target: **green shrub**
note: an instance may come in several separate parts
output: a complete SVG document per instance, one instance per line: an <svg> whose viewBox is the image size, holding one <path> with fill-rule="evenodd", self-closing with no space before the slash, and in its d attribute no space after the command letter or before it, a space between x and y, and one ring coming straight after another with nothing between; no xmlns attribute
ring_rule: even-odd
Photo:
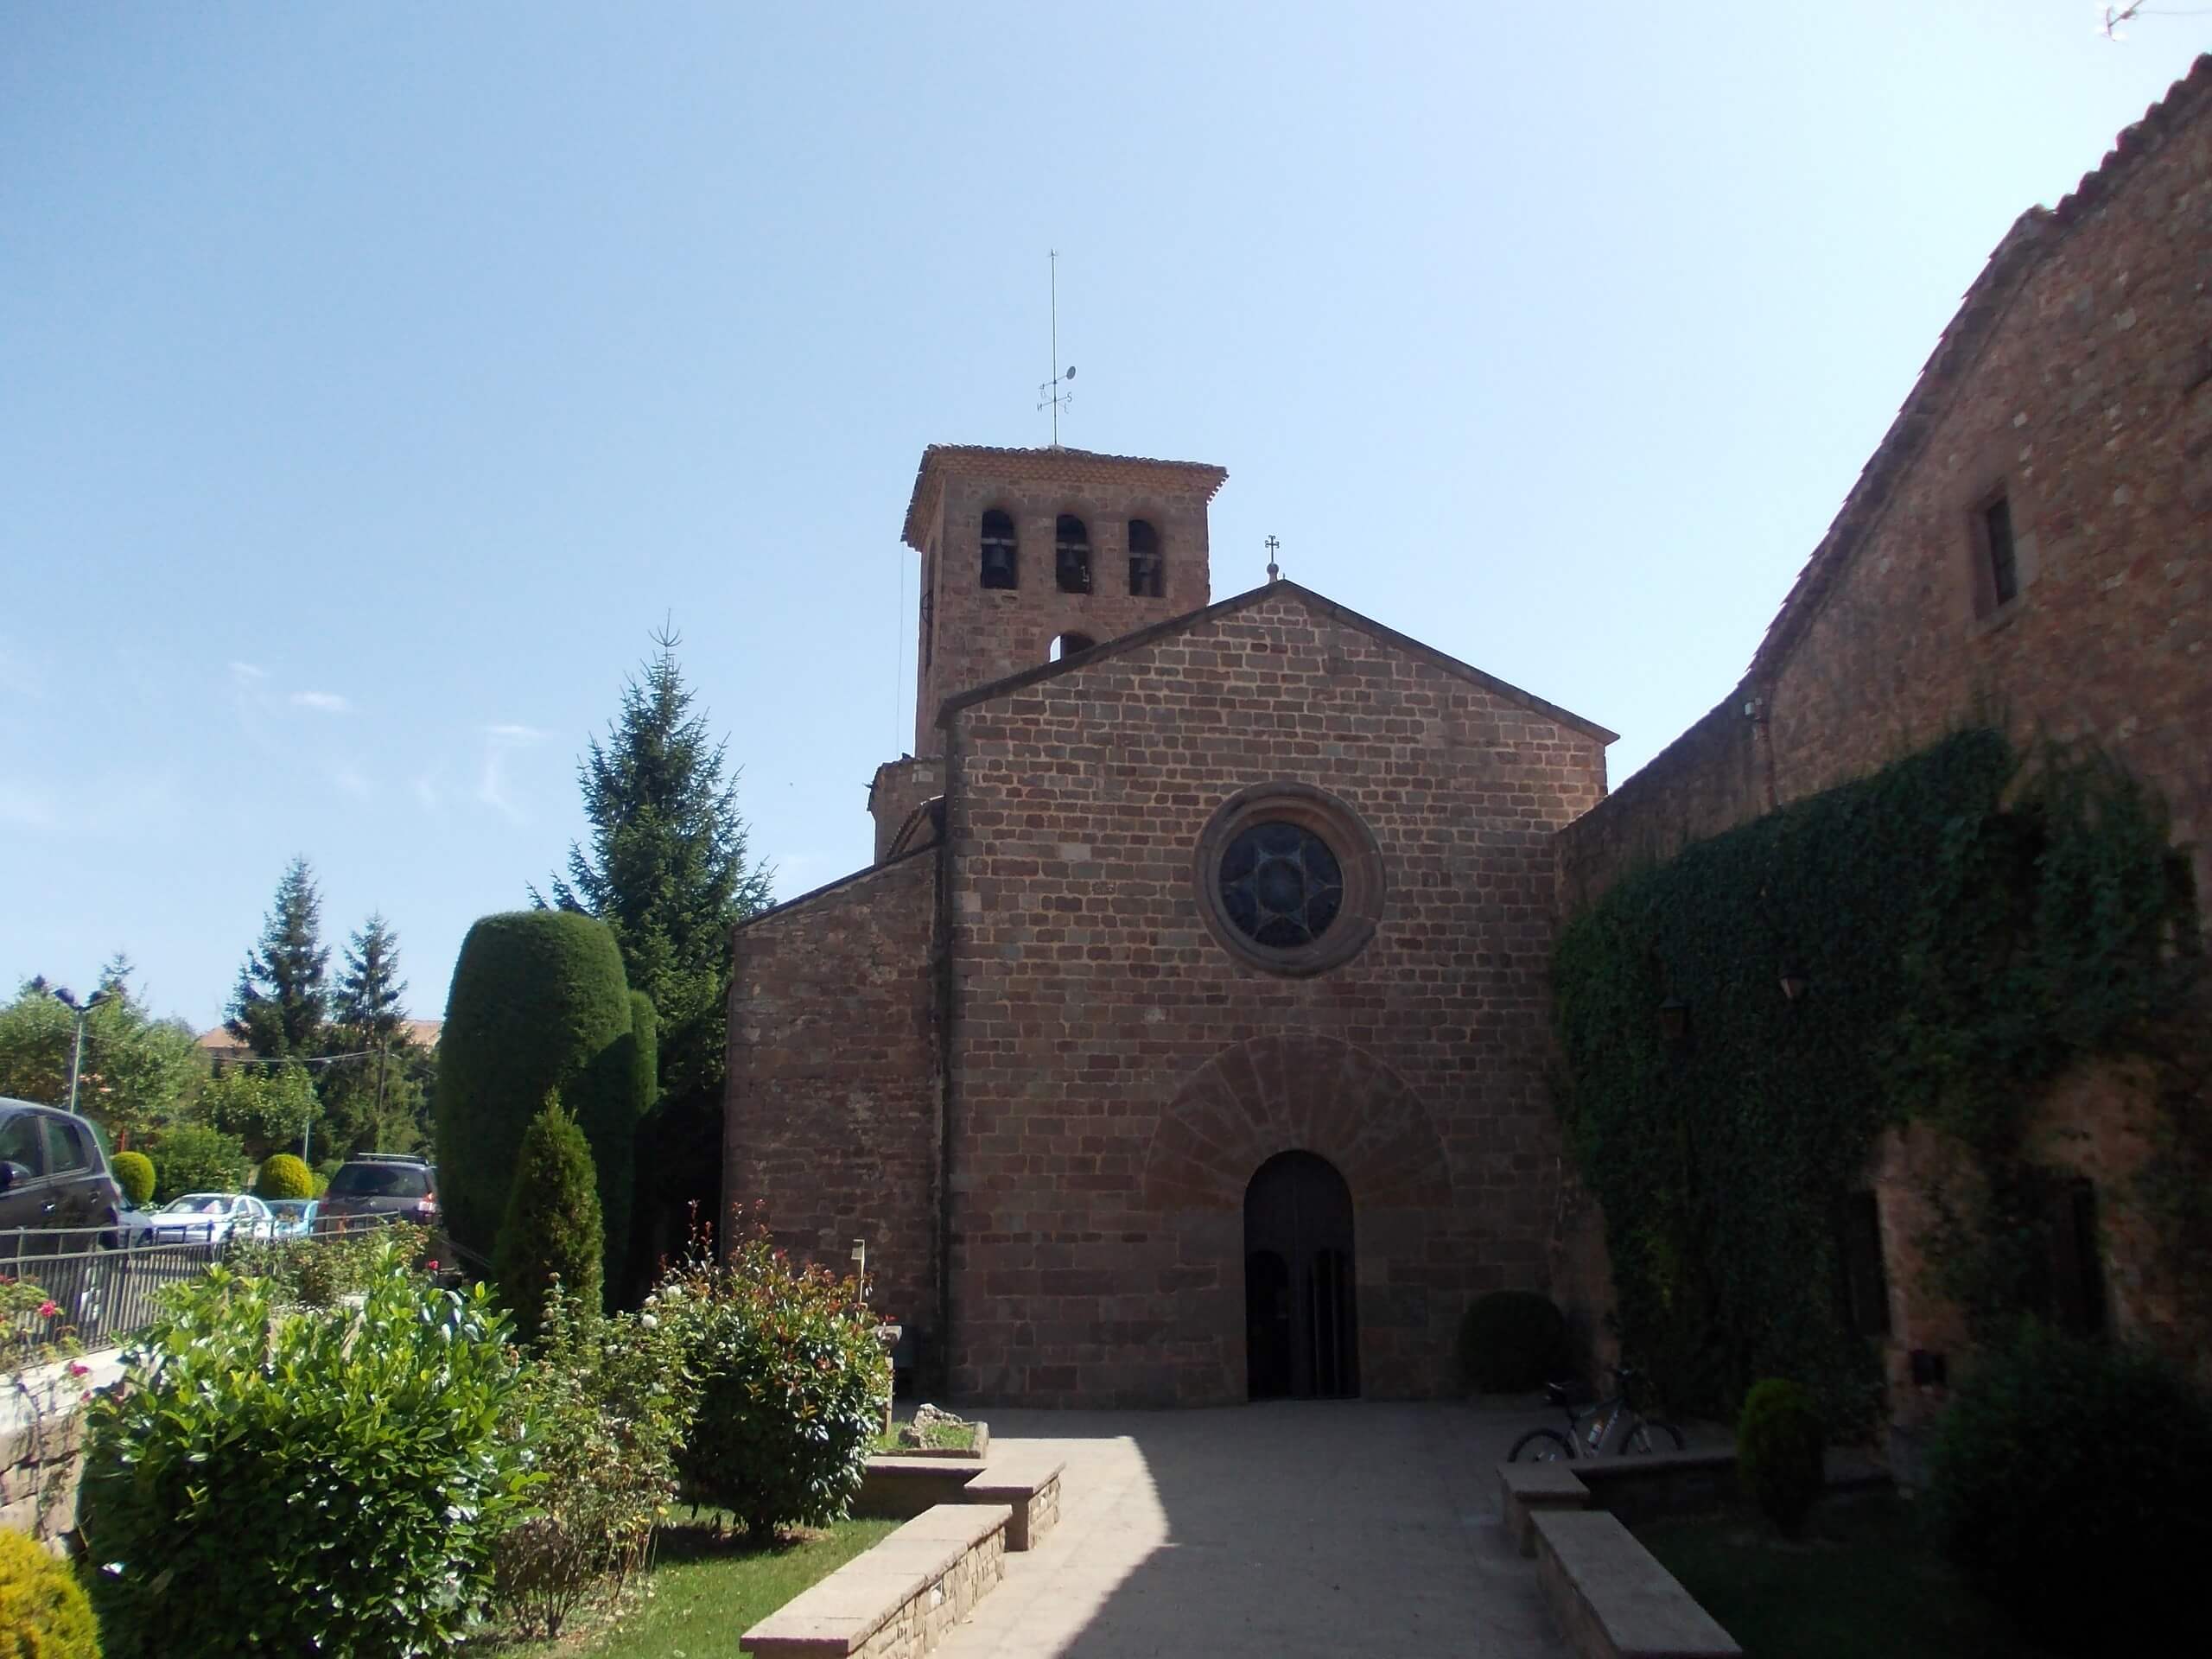
<svg viewBox="0 0 2212 1659"><path fill-rule="evenodd" d="M1567 1329L1561 1313L1547 1296L1533 1291L1503 1291L1484 1294L1471 1306L1460 1323L1457 1355L1462 1376L1469 1386L1481 1392L1521 1392L1534 1389L1561 1375L1567 1365Z"/></svg>
<svg viewBox="0 0 2212 1659"><path fill-rule="evenodd" d="M285 1311L267 1281L244 1280L221 1267L168 1293L168 1311L129 1354L128 1387L93 1398L79 1520L108 1659L207 1659L244 1652L395 1659L444 1652L478 1624L491 1586L493 1548L527 1502L528 1421L515 1411L518 1377L503 1323L482 1289L467 1297L430 1287L389 1247L358 1308Z"/></svg>
<svg viewBox="0 0 2212 1659"><path fill-rule="evenodd" d="M541 909L487 916L473 925L457 960L437 1057L436 1144L444 1223L459 1245L488 1260L493 1254L523 1135L550 1092L558 1090L592 1148L603 1222L603 1279L619 1284L627 1231L637 1123L648 1102L636 1097L645 1071L635 1053L639 1023L613 932L601 920L575 912Z"/></svg>
<svg viewBox="0 0 2212 1659"><path fill-rule="evenodd" d="M602 1319L588 1301L571 1300L556 1285L546 1300L541 1337L522 1376L521 1405L532 1423L535 1467L544 1481L532 1491L531 1512L502 1536L495 1553L495 1603L521 1634L554 1637L577 1608L594 1598L612 1597L645 1565L654 1528L667 1517L675 1494L675 1452L690 1421L692 1395L675 1330L652 1316L632 1314Z"/></svg>
<svg viewBox="0 0 2212 1659"><path fill-rule="evenodd" d="M505 1217L499 1235L493 1274L524 1340L537 1337L549 1291L556 1283L569 1300L595 1311L601 1303L602 1228L591 1151L574 1120L563 1109L557 1095L552 1095L525 1134L516 1165Z"/></svg>
<svg viewBox="0 0 2212 1659"><path fill-rule="evenodd" d="M296 1063L270 1067L243 1067L226 1069L208 1080L194 1107L196 1113L209 1126L242 1139L249 1159L256 1162L301 1139L319 1114L316 1096L307 1067Z"/></svg>
<svg viewBox="0 0 2212 1659"><path fill-rule="evenodd" d="M99 1659L100 1652L92 1609L69 1567L28 1535L13 1530L0 1530L0 1652L13 1659Z"/></svg>
<svg viewBox="0 0 2212 1659"><path fill-rule="evenodd" d="M235 1192L242 1189L248 1166L245 1146L238 1138L203 1124L182 1123L168 1129L157 1145L159 1158L155 1197L162 1204L185 1193L195 1192Z"/></svg>
<svg viewBox="0 0 2212 1659"><path fill-rule="evenodd" d="M314 1176L305 1163L296 1155L281 1152L266 1159L260 1166L255 1189L260 1197L270 1199L303 1199L314 1196Z"/></svg>
<svg viewBox="0 0 2212 1659"><path fill-rule="evenodd" d="M363 1294L383 1272L388 1254L420 1268L438 1265L427 1258L431 1239L428 1230L413 1223L392 1223L348 1231L330 1231L310 1237L264 1240L239 1237L226 1244L224 1261L238 1275L270 1281L272 1300L283 1306L329 1307L344 1297Z"/></svg>
<svg viewBox="0 0 2212 1659"><path fill-rule="evenodd" d="M124 1151L115 1154L111 1160L111 1170L124 1197L134 1205L144 1206L151 1200L156 1188L156 1173L152 1160L144 1154L135 1151Z"/></svg>
<svg viewBox="0 0 2212 1659"><path fill-rule="evenodd" d="M2196 1573L2212 1549L2212 1516L2203 1496L2212 1486L2212 1404L2148 1351L2090 1344L2030 1324L1981 1361L1937 1425L1929 1465L1929 1509L1946 1551L1968 1578L2048 1642L2077 1652L2155 1650L2152 1635L2189 1628L2197 1605Z"/></svg>
<svg viewBox="0 0 2212 1659"><path fill-rule="evenodd" d="M1785 1535L1794 1535L1825 1486L1826 1429L1810 1393L1796 1382L1771 1377L1759 1382L1748 1391L1737 1426L1737 1471L1745 1493Z"/></svg>
<svg viewBox="0 0 2212 1659"><path fill-rule="evenodd" d="M889 1360L874 1335L878 1321L860 1300L858 1285L816 1268L799 1270L758 1234L719 1262L695 1257L664 1281L645 1308L677 1331L686 1368L700 1389L694 1422L677 1463L691 1497L728 1508L757 1536L789 1524L822 1525L846 1516L861 1482L890 1387Z"/></svg>

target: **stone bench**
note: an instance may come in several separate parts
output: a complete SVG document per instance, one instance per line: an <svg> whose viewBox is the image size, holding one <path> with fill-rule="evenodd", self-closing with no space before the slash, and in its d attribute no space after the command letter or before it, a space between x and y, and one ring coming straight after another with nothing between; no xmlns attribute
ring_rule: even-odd
<svg viewBox="0 0 2212 1659"><path fill-rule="evenodd" d="M1016 1453L992 1461L963 1489L959 1502L1009 1506L1012 1515L1006 1538L1008 1550L1020 1553L1033 1548L1056 1523L1059 1514L1061 1478L1065 1461L1039 1452Z"/></svg>
<svg viewBox="0 0 2212 1659"><path fill-rule="evenodd" d="M870 1457L854 1506L855 1514L881 1518L905 1518L918 1516L935 1505L963 1503L966 1488L986 1467L982 1459L887 1454Z"/></svg>
<svg viewBox="0 0 2212 1659"><path fill-rule="evenodd" d="M936 1505L908 1521L880 1542L809 1588L744 1633L738 1648L756 1659L912 1659L932 1650L1002 1578L1010 1509L1005 1505Z"/></svg>
<svg viewBox="0 0 2212 1659"><path fill-rule="evenodd" d="M1563 1462L1508 1463L1497 1464L1503 1521L1524 1556L1535 1554L1535 1513L1543 1510L1579 1510L1590 1507L1590 1491L1570 1465Z"/></svg>
<svg viewBox="0 0 2212 1659"><path fill-rule="evenodd" d="M1742 1649L1612 1514L1601 1511L1550 1509L1533 1513L1539 1580L1548 1604L1580 1659L1741 1659Z"/></svg>

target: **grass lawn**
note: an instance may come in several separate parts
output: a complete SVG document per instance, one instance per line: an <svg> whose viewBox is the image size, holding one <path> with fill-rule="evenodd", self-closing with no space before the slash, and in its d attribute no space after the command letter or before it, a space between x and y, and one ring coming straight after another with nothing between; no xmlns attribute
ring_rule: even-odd
<svg viewBox="0 0 2212 1659"><path fill-rule="evenodd" d="M2047 1651L2025 1641L1997 1609L1955 1578L1921 1537L1918 1514L1905 1501L1885 1497L1838 1506L1815 1517L1802 1542L1783 1543L1760 1520L1740 1514L1662 1520L1637 1528L1637 1536L1755 1659L2051 1659Z"/></svg>
<svg viewBox="0 0 2212 1659"><path fill-rule="evenodd" d="M742 1631L886 1536L900 1523L894 1520L854 1519L810 1530L771 1548L747 1546L735 1533L717 1532L711 1522L671 1525L662 1530L648 1586L628 1599L615 1621L567 1632L557 1641L499 1647L499 1659L669 1659L678 1653L696 1659L734 1653Z"/></svg>
<svg viewBox="0 0 2212 1659"><path fill-rule="evenodd" d="M972 1447L975 1439L975 1425L933 1423L921 1430L924 1446L930 1448L950 1450L966 1450ZM874 1448L878 1452L893 1453L914 1448L901 1444L899 1435L909 1425L900 1424L877 1437Z"/></svg>

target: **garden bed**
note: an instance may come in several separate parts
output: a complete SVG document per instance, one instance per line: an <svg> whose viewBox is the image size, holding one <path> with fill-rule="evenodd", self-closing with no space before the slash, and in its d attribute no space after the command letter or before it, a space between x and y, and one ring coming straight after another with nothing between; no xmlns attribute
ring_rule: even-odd
<svg viewBox="0 0 2212 1659"><path fill-rule="evenodd" d="M2050 1659L2050 1653L2023 1637L2002 1611L1961 1581L1941 1560L1910 1502L1886 1495L1825 1504L1810 1518L1802 1541L1783 1541L1764 1522L1742 1512L1656 1520L1636 1527L1636 1536L1754 1659L1859 1659L1876 1652L1889 1659Z"/></svg>
<svg viewBox="0 0 2212 1659"><path fill-rule="evenodd" d="M913 1433L912 1424L899 1423L878 1437L874 1449L876 1455L903 1457L980 1457L988 1449L988 1426L980 1422L937 1422L925 1425L919 1432L919 1445L901 1438Z"/></svg>

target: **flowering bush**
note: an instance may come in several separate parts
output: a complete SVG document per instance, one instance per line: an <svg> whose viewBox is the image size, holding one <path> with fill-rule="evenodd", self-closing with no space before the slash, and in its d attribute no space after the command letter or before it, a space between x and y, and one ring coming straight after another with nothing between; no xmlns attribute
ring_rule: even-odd
<svg viewBox="0 0 2212 1659"><path fill-rule="evenodd" d="M12 1371L74 1354L80 1350L74 1327L61 1321L62 1309L35 1282L0 1275L0 1370Z"/></svg>
<svg viewBox="0 0 2212 1659"><path fill-rule="evenodd" d="M645 1311L677 1333L679 1350L699 1391L695 1421L678 1459L678 1469L692 1497L728 1508L756 1535L788 1524L822 1524L844 1516L857 1493L890 1386L889 1357L876 1338L877 1319L865 1306L856 1281L836 1279L819 1267L798 1270L758 1232L720 1263L695 1255L648 1297Z"/></svg>
<svg viewBox="0 0 2212 1659"><path fill-rule="evenodd" d="M676 1491L675 1453L690 1420L693 1393L674 1332L651 1313L601 1317L594 1303L569 1300L556 1279L543 1305L541 1337L522 1374L520 1400L531 1422L533 1467L544 1479L532 1494L532 1510L503 1536L494 1554L496 1601L525 1635L556 1636L571 1613L594 1596L613 1593L645 1563L654 1528L667 1516Z"/></svg>
<svg viewBox="0 0 2212 1659"><path fill-rule="evenodd" d="M505 1325L482 1290L467 1297L426 1285L389 1241L359 1308L285 1310L268 1280L244 1279L222 1267L170 1292L167 1313L126 1357L129 1386L93 1398L79 1519L107 1659L208 1659L245 1652L323 1655L327 1659L404 1659L446 1651L481 1621L497 1541L528 1503L530 1440Z"/></svg>

